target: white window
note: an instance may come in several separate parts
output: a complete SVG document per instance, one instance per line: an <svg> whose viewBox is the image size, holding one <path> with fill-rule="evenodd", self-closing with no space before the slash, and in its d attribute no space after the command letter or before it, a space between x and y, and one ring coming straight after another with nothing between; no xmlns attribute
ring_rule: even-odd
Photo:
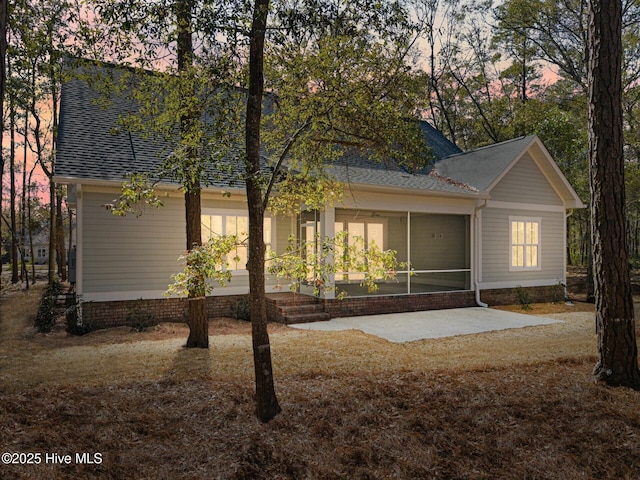
<svg viewBox="0 0 640 480"><path fill-rule="evenodd" d="M510 227L510 270L514 271L521 270L541 270L540 256L541 248L541 219L528 217L509 217Z"/></svg>
<svg viewBox="0 0 640 480"><path fill-rule="evenodd" d="M210 215L204 214L201 216L202 232L202 241L206 242L211 238L215 236L229 236L234 235L239 239L234 252L233 250L228 257L229 267L232 270L246 270L248 246L248 214L234 214L220 213ZM263 233L268 257L268 252L271 248L272 240L272 227L271 218L265 216L264 221ZM236 256L238 261L234 260Z"/></svg>

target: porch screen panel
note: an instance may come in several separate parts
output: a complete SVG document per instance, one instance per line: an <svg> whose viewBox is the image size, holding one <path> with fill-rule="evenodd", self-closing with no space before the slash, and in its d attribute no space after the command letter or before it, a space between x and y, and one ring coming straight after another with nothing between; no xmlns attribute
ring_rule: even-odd
<svg viewBox="0 0 640 480"><path fill-rule="evenodd" d="M368 247L375 246L384 251L384 227L382 223L367 223L367 243Z"/></svg>
<svg viewBox="0 0 640 480"><path fill-rule="evenodd" d="M307 264L308 273L307 282L313 282L316 272L318 259L320 248L318 241L317 233L320 227L319 223L318 212L314 211L303 211L299 217L299 239L303 249L301 253L304 257Z"/></svg>
<svg viewBox="0 0 640 480"><path fill-rule="evenodd" d="M235 250L235 255L227 259L228 260L232 269L237 270L245 268L247 261L247 248L248 226L248 218L243 216L226 216L226 235L236 235L238 239L238 243ZM237 256L237 261L233 258Z"/></svg>
<svg viewBox="0 0 640 480"><path fill-rule="evenodd" d="M375 278L378 289L374 291L370 291L359 283L364 279L364 274L353 270L354 266L349 267L344 261L346 254L346 248L352 247L351 254L355 253L355 263L361 264L364 260L365 251L373 248L381 250L396 250L396 261L406 264L408 256L408 243L407 212L394 212L336 209L335 233L346 232L346 240L343 246L337 245L335 250L336 272L335 280L338 288L338 292L344 292L351 296L389 295L404 294L408 292L407 273L401 271L407 267L400 267L397 277L393 279Z"/></svg>
<svg viewBox="0 0 640 480"><path fill-rule="evenodd" d="M460 215L411 213L410 232L410 261L413 272L409 279L411 286L411 293L420 293L466 289L470 289L470 230L469 215Z"/></svg>
<svg viewBox="0 0 640 480"><path fill-rule="evenodd" d="M348 244L351 249L355 249L355 255L358 257L362 257L364 252L365 230L365 224L358 222L347 222L348 240ZM364 279L364 275L360 273L349 273L348 278L351 280L360 280Z"/></svg>
<svg viewBox="0 0 640 480"><path fill-rule="evenodd" d="M346 272L344 259L345 255L345 250L344 245L340 242L336 240L334 248L334 260L336 269L335 280L339 282L348 280L348 276ZM344 227L343 222L334 222L334 229L337 240L340 233L344 232Z"/></svg>

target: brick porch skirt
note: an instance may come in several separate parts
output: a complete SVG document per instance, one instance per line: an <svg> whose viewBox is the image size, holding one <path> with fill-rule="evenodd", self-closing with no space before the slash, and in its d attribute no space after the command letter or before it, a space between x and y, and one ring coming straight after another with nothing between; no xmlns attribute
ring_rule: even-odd
<svg viewBox="0 0 640 480"><path fill-rule="evenodd" d="M389 296L353 297L342 300L315 299L315 302L322 304L322 310L333 317L355 316L440 309L471 307L476 305L474 291L457 291L453 292ZM120 326L131 326L136 324L135 311L149 313L155 322L186 322L186 298L166 298L159 299L95 302L86 302L82 304L83 321L95 329L99 329ZM306 296L289 293L267 294L267 313L269 321L283 322L281 306L295 304ZM233 308L245 295L207 297L207 313L210 318L232 316ZM516 289L498 289L481 291L481 300L491 306L498 305L517 304ZM547 302L557 298L558 286L530 287L522 288L529 296L532 302Z"/></svg>

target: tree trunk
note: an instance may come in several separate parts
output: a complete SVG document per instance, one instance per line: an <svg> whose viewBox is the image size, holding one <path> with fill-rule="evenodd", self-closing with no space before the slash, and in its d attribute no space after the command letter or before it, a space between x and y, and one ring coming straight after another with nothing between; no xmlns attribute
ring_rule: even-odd
<svg viewBox="0 0 640 480"><path fill-rule="evenodd" d="M193 60L192 25L193 0L178 0L175 5L177 29L177 52L178 74L185 73L192 68ZM206 313L206 302L203 297L204 293L196 289L189 291L188 323L190 331L186 347L191 348L208 348L208 321ZM192 180L188 185L184 185L185 195L186 244L187 251L201 244L201 195L200 178ZM180 125L182 140L188 135L194 112L183 102L180 121ZM196 155L196 150L187 145L189 157L187 163ZM187 92L183 101L195 94L195 92ZM184 166L189 169L189 164Z"/></svg>
<svg viewBox="0 0 640 480"><path fill-rule="evenodd" d="M586 258L587 264L586 287L586 302L594 304L596 300L595 293L594 266L594 261L592 252L591 239L586 244L586 251L587 249Z"/></svg>
<svg viewBox="0 0 640 480"><path fill-rule="evenodd" d="M266 423L276 416L281 410L275 392L269 339L267 325L264 267L265 263L265 247L263 235L264 209L259 177L260 173L260 126L264 85L263 70L264 44L269 4L269 0L255 0L250 36L249 87L247 102L246 127L246 163L247 174L246 187L249 217L249 256L247 265L249 272L251 321L256 391L256 413L259 420Z"/></svg>
<svg viewBox="0 0 640 480"><path fill-rule="evenodd" d="M23 154L22 177L22 187L21 196L20 215L21 219L20 226L20 240L22 244L22 251L25 252L27 248L27 233L26 214L27 204L26 206L27 198L27 166L28 144L26 134L28 126L28 112L25 113L24 128L25 130ZM28 274L26 266L23 265L21 276L21 281L23 276ZM31 249L31 263L34 264L34 253ZM23 258L23 264L24 262L24 256Z"/></svg>
<svg viewBox="0 0 640 480"><path fill-rule="evenodd" d="M28 223L29 248L32 253L32 257L34 257L33 233L32 222L32 208L31 191L30 189L27 201L28 209L27 213ZM32 276L32 284L36 284L35 258L32 258L31 266ZM33 168L30 173L29 179L29 183L31 186L31 177L33 172Z"/></svg>
<svg viewBox="0 0 640 480"><path fill-rule="evenodd" d="M598 361L593 372L595 378L610 385L621 385L640 389L640 371L638 367L634 314L625 233L624 202L625 198L624 183L623 133L621 96L622 44L621 28L622 22L622 0L591 0L589 15L590 50L589 71L589 133L592 222L591 230L594 278L596 302L596 321L598 337Z"/></svg>
<svg viewBox="0 0 640 480"><path fill-rule="evenodd" d="M189 348L208 348L208 326L206 312L206 297L196 297L192 298L188 298L189 338L188 336L186 347ZM199 320L194 322L193 319ZM202 319L205 321L198 321Z"/></svg>
<svg viewBox="0 0 640 480"><path fill-rule="evenodd" d="M189 334L186 346L188 348L208 348L209 344L208 333L208 320L206 312L206 298L202 296L202 292L190 291L188 302L188 316ZM190 250L194 247L201 245L201 197L199 188L193 187L185 193L185 208L187 243L187 249Z"/></svg>
<svg viewBox="0 0 640 480"><path fill-rule="evenodd" d="M4 102L6 86L6 62L7 40L7 8L8 4L7 0L0 0L0 112L4 112ZM0 115L0 216L2 211L2 179L4 172L4 167L5 163L3 150L4 126L4 115ZM2 273L2 262L0 259L0 274ZM2 222L0 222L0 233L2 228ZM2 283L0 275L0 288ZM3 235L0 234L0 242Z"/></svg>
<svg viewBox="0 0 640 480"><path fill-rule="evenodd" d="M14 101L10 96L9 103L10 139L10 210L10 219L11 223L10 227L12 232L11 245L11 257L12 267L11 284L18 283L19 277L18 262L19 264L17 231L16 224L16 196L15 173L16 169L15 160L15 108ZM11 65L9 62L8 67L9 76L11 74Z"/></svg>
<svg viewBox="0 0 640 480"><path fill-rule="evenodd" d="M55 193L56 187L52 175L49 178L49 198L50 202L49 215L49 246L48 269L48 282L52 283L56 277L56 244L55 227L56 223L55 206ZM51 174L53 174L53 164L52 166Z"/></svg>
<svg viewBox="0 0 640 480"><path fill-rule="evenodd" d="M14 181L15 183L14 164L13 159L10 159L10 213L11 231L15 233L11 237L11 262L12 266L11 283L14 284L18 283L19 279L19 272L18 267L19 263L17 234L15 236L16 228L15 196L16 194Z"/></svg>

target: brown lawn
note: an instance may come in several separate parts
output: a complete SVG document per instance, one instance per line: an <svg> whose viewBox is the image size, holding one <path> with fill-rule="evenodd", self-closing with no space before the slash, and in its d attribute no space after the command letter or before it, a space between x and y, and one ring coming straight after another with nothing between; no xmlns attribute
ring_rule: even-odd
<svg viewBox="0 0 640 480"><path fill-rule="evenodd" d="M70 337L60 328L48 335L35 334L31 326L40 288L28 292L2 292L0 311L0 451L25 454L40 464L0 465L0 478L67 479L87 478L140 479L260 478L321 479L416 479L640 479L640 392L603 387L590 379L596 351L592 305L535 305L531 312L565 320L561 324L400 344L396 344L359 332L310 332L274 325L270 326L277 392L284 412L267 426L253 418L251 344L248 324L220 318L210 323L210 350L185 350L186 326L168 323L138 334L123 328L99 331L82 337ZM77 462L76 453L100 454L92 464ZM54 464L52 454L72 456L70 465Z"/></svg>

